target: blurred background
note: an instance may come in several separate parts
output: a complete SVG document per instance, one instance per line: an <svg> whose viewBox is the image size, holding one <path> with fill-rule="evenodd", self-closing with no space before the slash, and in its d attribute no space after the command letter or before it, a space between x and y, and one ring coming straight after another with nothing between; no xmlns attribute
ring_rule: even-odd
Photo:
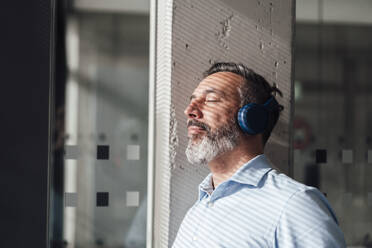
<svg viewBox="0 0 372 248"><path fill-rule="evenodd" d="M149 55L149 1L99 1L85 0L71 1L57 1L56 78L55 102L56 120L50 223L50 233L53 247L145 247L146 235L147 183L147 146Z"/></svg>
<svg viewBox="0 0 372 248"><path fill-rule="evenodd" d="M295 64L294 77L295 96L294 127L294 161L293 166L294 178L306 184L315 186L325 193L335 211L346 239L348 246L372 247L372 179L372 135L370 127L372 122L371 93L371 81L369 73L372 68L372 52L370 44L372 44L372 17L369 13L372 9L372 1L319 0L315 1L297 0L294 51Z"/></svg>
<svg viewBox="0 0 372 248"><path fill-rule="evenodd" d="M149 74L149 0L65 0L57 2L56 72L55 81L55 111L56 115L50 201L51 205L49 233L52 247L103 247L107 248L146 247L147 169ZM294 74L295 100L294 110L294 160L291 170L295 179L309 185L316 186L326 195L337 215L349 247L372 247L372 180L368 180L372 173L372 132L368 126L372 121L371 95L372 91L368 72L372 67L372 14L372 0L297 0L296 5L294 56L295 67Z"/></svg>

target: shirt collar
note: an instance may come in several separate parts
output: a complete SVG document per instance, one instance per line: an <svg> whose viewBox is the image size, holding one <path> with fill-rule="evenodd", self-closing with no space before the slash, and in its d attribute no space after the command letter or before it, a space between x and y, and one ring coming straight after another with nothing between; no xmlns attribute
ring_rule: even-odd
<svg viewBox="0 0 372 248"><path fill-rule="evenodd" d="M204 195L209 193L210 195L213 191L212 178L212 173L209 173L205 179L199 184L199 200L201 200L204 196Z"/></svg>
<svg viewBox="0 0 372 248"><path fill-rule="evenodd" d="M245 184L257 187L259 183L265 174L273 169L270 162L264 154L258 155L257 156L250 160L238 169L228 181L233 181L241 184ZM212 173L209 174L202 182L199 186L199 201L203 198L205 194L209 193L210 195L213 191L212 180Z"/></svg>

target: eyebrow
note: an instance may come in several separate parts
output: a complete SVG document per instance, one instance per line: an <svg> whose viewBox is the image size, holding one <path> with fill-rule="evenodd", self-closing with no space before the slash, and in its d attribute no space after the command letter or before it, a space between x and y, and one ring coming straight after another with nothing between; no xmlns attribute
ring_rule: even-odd
<svg viewBox="0 0 372 248"><path fill-rule="evenodd" d="M214 88L209 88L203 91L204 94L215 93L221 96L221 97L225 97L225 93L222 91L218 90ZM194 94L190 96L190 101L195 98L197 97Z"/></svg>

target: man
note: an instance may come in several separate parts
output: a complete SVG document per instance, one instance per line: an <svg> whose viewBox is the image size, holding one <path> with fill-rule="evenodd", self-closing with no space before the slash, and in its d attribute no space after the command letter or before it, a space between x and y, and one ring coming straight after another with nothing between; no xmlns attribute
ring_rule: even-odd
<svg viewBox="0 0 372 248"><path fill-rule="evenodd" d="M199 186L199 198L187 213L181 225L172 248L224 247L228 248L257 247L346 247L343 235L338 225L336 217L327 200L319 190L302 184L275 170L264 154L264 147L279 117L279 112L284 108L275 101L274 92L281 93L276 87L271 87L265 79L241 64L229 63L216 63L206 72L205 77L195 90L185 111L188 121L188 133L189 141L186 153L188 160L194 164L208 164L211 172Z"/></svg>

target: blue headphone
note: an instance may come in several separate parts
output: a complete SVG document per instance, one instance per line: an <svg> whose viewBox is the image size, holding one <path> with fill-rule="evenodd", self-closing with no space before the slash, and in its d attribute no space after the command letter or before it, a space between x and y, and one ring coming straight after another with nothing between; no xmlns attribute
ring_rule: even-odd
<svg viewBox="0 0 372 248"><path fill-rule="evenodd" d="M250 103L245 105L239 109L238 114L238 123L243 132L253 135L258 134L264 132L264 131L268 124L270 112L275 111L279 111L280 106L274 97L272 96L264 104Z"/></svg>

